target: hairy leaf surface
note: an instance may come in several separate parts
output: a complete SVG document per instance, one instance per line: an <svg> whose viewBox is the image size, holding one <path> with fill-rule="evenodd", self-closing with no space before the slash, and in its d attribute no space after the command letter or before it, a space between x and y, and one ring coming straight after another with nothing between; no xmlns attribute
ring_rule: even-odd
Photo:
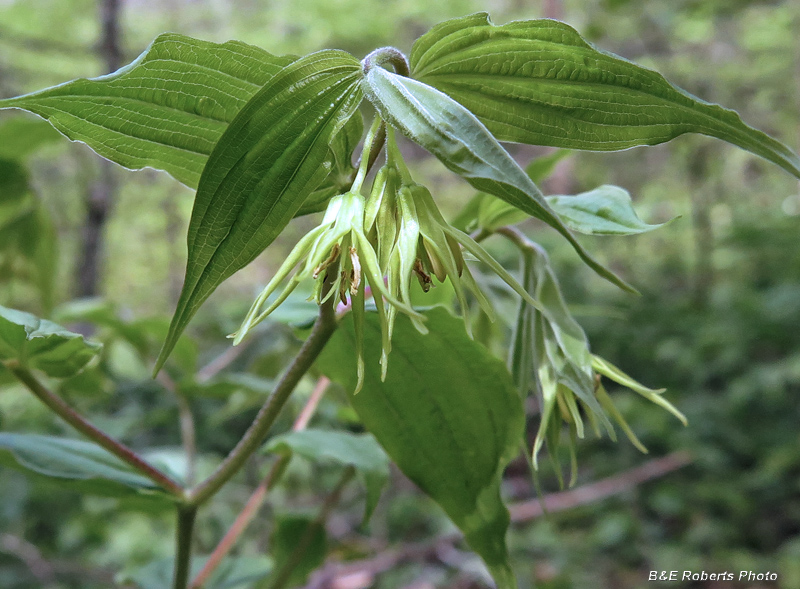
<svg viewBox="0 0 800 589"><path fill-rule="evenodd" d="M670 83L660 74L592 46L568 25L550 19L519 21L496 27L485 12L441 23L418 39L412 49L410 62L413 76L451 96L479 117L499 140L577 149L611 151L666 142L684 133L699 133L719 138L758 155L780 166L800 178L800 157L786 146L744 123L737 113L695 97Z"/></svg>
<svg viewBox="0 0 800 589"><path fill-rule="evenodd" d="M365 377L363 389L349 399L362 421L404 473L439 504L462 531L471 547L486 561L499 587L504 589L516 586L508 566L505 536L510 518L500 496L500 483L503 469L517 453L524 426L522 402L503 363L466 335L461 322L441 307L425 312L429 334L421 336L405 316L398 316L393 334L391 359L385 381L381 380L380 366L381 334L377 313L366 313L364 324ZM356 385L355 338L352 321L349 317L325 349L318 363L323 372L352 392Z"/></svg>
<svg viewBox="0 0 800 589"><path fill-rule="evenodd" d="M257 257L283 229L329 172L331 166L327 165L330 141L354 113L362 98L359 62L343 51L326 50L309 55L284 68L267 83L236 116L215 147L201 178L188 232L188 263L183 288L167 339L157 363L157 370L162 365L180 334L199 307L219 284Z"/></svg>

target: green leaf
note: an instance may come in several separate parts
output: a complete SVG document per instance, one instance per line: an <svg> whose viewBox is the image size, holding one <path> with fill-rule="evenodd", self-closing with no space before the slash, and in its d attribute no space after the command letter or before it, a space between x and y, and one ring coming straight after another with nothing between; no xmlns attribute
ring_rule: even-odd
<svg viewBox="0 0 800 589"><path fill-rule="evenodd" d="M556 212L566 226L575 231L590 235L633 235L655 230L670 222L658 224L648 224L643 222L635 212L630 195L625 189L611 185L603 185L592 190L576 195L554 195L545 197L552 210ZM500 227L518 223L528 218L527 214L512 206L489 195L485 195L480 203L478 218L480 227L492 232Z"/></svg>
<svg viewBox="0 0 800 589"><path fill-rule="evenodd" d="M365 378L362 391L350 397L350 402L364 424L403 472L440 505L457 526L462 530L468 543L485 561L501 589L517 586L509 567L505 536L510 519L499 494L503 469L517 454L524 426L522 402L503 363L466 335L461 322L441 307L425 312L429 335L420 335L406 316L396 318L392 344L392 355L385 381L381 381L380 365L381 333L377 314L367 312L364 324ZM347 318L317 362L322 372L353 392L357 383L353 319Z"/></svg>
<svg viewBox="0 0 800 589"><path fill-rule="evenodd" d="M135 61L112 74L92 79L80 79L30 94L0 101L0 108L15 107L30 111L46 119L58 130L72 140L84 142L100 155L130 169L149 167L163 170L190 187L196 187L209 155L228 125L245 105L280 69L293 61L293 56L277 57L255 47L236 41L219 44L199 40L173 33L160 35Z"/></svg>
<svg viewBox="0 0 800 589"><path fill-rule="evenodd" d="M28 313L0 306L0 362L15 360L27 368L38 369L53 377L68 377L78 372L99 352L102 346L97 343L85 341L82 335L68 331L61 326Z"/></svg>
<svg viewBox="0 0 800 589"><path fill-rule="evenodd" d="M327 550L327 540L324 526L310 517L297 514L284 514L277 517L277 524L270 543L271 548L270 553L274 561L274 571L278 574L292 558L295 549L308 533L312 534L310 541L288 580L287 585L293 587L304 585L309 574L324 562Z"/></svg>
<svg viewBox="0 0 800 589"><path fill-rule="evenodd" d="M107 496L126 496L138 494L168 499L166 493L161 493L160 487L102 448L92 443L78 440L49 436L0 432L0 465L13 468L53 479L57 479L82 492Z"/></svg>
<svg viewBox="0 0 800 589"><path fill-rule="evenodd" d="M795 176L800 178L800 158L786 146L744 123L737 113L695 97L668 82L662 75L592 46L568 25L554 20L533 20L512 22L502 26L494 26L485 12L441 23L418 39L412 49L410 62L413 76L449 95L475 114L499 140L578 149L607 151L663 143L685 133L699 133L722 139L771 161Z"/></svg>
<svg viewBox="0 0 800 589"><path fill-rule="evenodd" d="M371 67L365 75L366 94L384 119L408 137L432 153L451 170L465 178L475 188L498 197L528 214L543 220L564 235L587 265L600 275L624 289L635 292L635 290L591 257L552 210L537 187L482 123L470 112L445 94L423 83L396 75L380 67Z"/></svg>
<svg viewBox="0 0 800 589"><path fill-rule="evenodd" d="M389 461L384 451L370 434L354 434L342 431L330 431L308 429L301 431L288 433L274 437L264 446L264 451L287 454L295 453L314 461L331 461L345 466L350 465L363 477L367 491L364 522L368 521L380 497L381 491L389 478Z"/></svg>
<svg viewBox="0 0 800 589"><path fill-rule="evenodd" d="M157 362L156 371L160 368L191 317L219 284L257 257L278 235L298 211L306 199L330 171L325 164L329 150L329 142L355 112L362 99L360 84L361 75L358 61L346 52L327 50L309 55L284 68L263 87L239 113L220 139L209 159L199 185L188 233L188 260L185 280L168 336Z"/></svg>
<svg viewBox="0 0 800 589"><path fill-rule="evenodd" d="M640 219L633 208L630 194L622 188L611 185L603 185L590 191L571 196L558 195L548 196L547 201L569 227L576 231L591 235L629 235L638 234L654 230L670 222L658 224L647 224Z"/></svg>

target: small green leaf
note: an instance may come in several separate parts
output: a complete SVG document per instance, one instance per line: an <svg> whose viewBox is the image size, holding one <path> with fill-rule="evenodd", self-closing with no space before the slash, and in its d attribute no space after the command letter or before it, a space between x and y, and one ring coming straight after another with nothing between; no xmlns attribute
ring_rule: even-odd
<svg viewBox="0 0 800 589"><path fill-rule="evenodd" d="M167 493L161 493L160 487L102 448L92 443L78 440L49 436L0 432L0 465L14 468L53 479L57 479L85 493L119 497L140 494L168 499Z"/></svg>
<svg viewBox="0 0 800 589"><path fill-rule="evenodd" d="M800 158L789 148L743 122L737 113L695 97L668 82L662 75L592 46L567 24L548 19L511 22L502 26L494 26L485 12L441 23L417 40L412 49L410 62L413 76L449 95L475 114L499 140L578 149L609 151L662 143L685 133L699 133L719 138L771 161L795 176L800 178Z"/></svg>
<svg viewBox="0 0 800 589"><path fill-rule="evenodd" d="M308 533L312 534L310 541L288 580L287 585L293 587L304 585L309 574L324 562L327 550L327 540L324 526L307 516L296 514L284 514L277 517L277 524L270 543L271 548L270 553L274 561L274 570L277 575L292 558L295 549Z"/></svg>
<svg viewBox="0 0 800 589"><path fill-rule="evenodd" d="M552 209L559 216L566 226L575 231L590 235L633 235L655 230L670 222L658 224L647 224L640 219L633 207L630 194L619 186L603 185L590 191L574 195L555 195L544 197ZM480 227L488 231L494 231L503 226L516 224L530 217L517 208L490 195L483 194L479 205L478 220Z"/></svg>
<svg viewBox="0 0 800 589"><path fill-rule="evenodd" d="M185 280L170 330L156 365L156 370L160 369L178 338L198 308L223 281L257 257L284 228L328 173L329 142L355 112L362 99L359 62L343 51L326 50L311 54L285 67L264 86L239 113L216 145L201 178L188 232L188 260Z"/></svg>
<svg viewBox="0 0 800 589"><path fill-rule="evenodd" d="M98 353L102 346L97 343L85 341L82 335L68 331L61 326L28 313L0 306L0 361L16 360L25 367L40 370L53 377L68 377L78 372Z"/></svg>
<svg viewBox="0 0 800 589"><path fill-rule="evenodd" d="M441 307L425 312L429 335L420 335L405 315L397 316L392 343L392 359L383 383L380 370L381 330L376 313L366 313L364 325L365 375L363 389L357 395L350 395L350 401L368 431L372 433L403 472L440 505L464 534L468 544L485 560L500 589L517 587L509 566L505 537L510 518L499 494L503 469L517 454L524 426L522 402L503 363L466 335L461 322ZM317 362L322 371L350 391L356 387L355 344L352 320L347 318Z"/></svg>
<svg viewBox="0 0 800 589"><path fill-rule="evenodd" d="M389 478L389 459L371 434L353 434L348 432L307 429L302 431L292 432L274 437L264 447L265 452L288 454L294 453L314 461L334 462L346 466L353 466L364 479L367 492L364 521L368 520L378 502L381 492Z"/></svg>
<svg viewBox="0 0 800 589"><path fill-rule="evenodd" d="M470 112L447 95L423 83L391 73L380 67L371 67L365 75L365 88L367 96L385 120L411 139L435 155L447 167L464 178L477 189L496 196L527 213L544 221L561 233L572 245L587 265L600 275L624 289L635 292L635 290L591 257L552 210L537 187L482 123Z"/></svg>
<svg viewBox="0 0 800 589"><path fill-rule="evenodd" d="M199 40L168 32L158 37L135 61L112 74L92 79L80 79L27 95L0 101L0 108L16 107L30 111L44 118L71 140L84 142L100 155L130 169L149 167L163 170L190 187L196 187L203 168L216 143L235 116L271 77L295 59L289 56L274 56L258 48L236 41L219 44Z"/></svg>
<svg viewBox="0 0 800 589"><path fill-rule="evenodd" d="M654 230L666 224L647 224L640 219L633 208L630 194L619 186L603 185L590 191L571 196L558 195L548 196L547 201L570 229L589 235L629 235L638 234Z"/></svg>

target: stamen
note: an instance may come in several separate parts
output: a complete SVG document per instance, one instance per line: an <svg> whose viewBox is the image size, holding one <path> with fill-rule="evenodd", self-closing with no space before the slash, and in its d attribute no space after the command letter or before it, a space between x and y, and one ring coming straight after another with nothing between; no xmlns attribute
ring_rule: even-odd
<svg viewBox="0 0 800 589"><path fill-rule="evenodd" d="M423 267L422 261L418 258L416 258L413 268L413 270L416 274L420 284L424 292L429 292L432 284L432 280L429 274L426 273Z"/></svg>
<svg viewBox="0 0 800 589"><path fill-rule="evenodd" d="M321 272L335 262L339 255L340 251L340 247L338 243L335 243L332 248L329 257L318 266L314 270L312 274L312 278L316 280Z"/></svg>
<svg viewBox="0 0 800 589"><path fill-rule="evenodd" d="M351 295L359 294L358 293L359 286L361 282L361 265L356 248L351 246L349 249L351 263L352 263L350 290Z"/></svg>

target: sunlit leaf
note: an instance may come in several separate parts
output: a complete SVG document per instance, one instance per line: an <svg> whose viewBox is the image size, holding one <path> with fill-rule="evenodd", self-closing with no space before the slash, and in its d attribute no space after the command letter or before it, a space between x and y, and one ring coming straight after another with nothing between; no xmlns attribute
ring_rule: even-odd
<svg viewBox="0 0 800 589"><path fill-rule="evenodd" d="M216 143L235 116L271 77L295 58L274 56L263 50L237 41L216 44L173 33L159 36L135 61L114 73L92 79L80 79L27 95L0 101L0 108L15 107L30 111L46 119L58 130L72 140L85 142L100 155L130 169L149 167L167 171L175 178L191 187L197 186L203 168Z"/></svg>
<svg viewBox="0 0 800 589"><path fill-rule="evenodd" d="M329 151L329 142L355 112L362 99L359 62L346 52L327 50L306 56L283 69L241 110L217 144L200 181L188 233L188 258L185 281L168 336L157 363L159 369L192 316L218 285L258 256L279 234L330 170L325 164Z"/></svg>
<svg viewBox="0 0 800 589"><path fill-rule="evenodd" d="M596 235L630 235L643 233L662 227L666 223L654 224L647 224L640 219L633 208L631 198L628 192L620 187L609 185L603 185L595 189L573 196L556 195L547 197L547 201L553 209L571 229L585 234Z"/></svg>
<svg viewBox="0 0 800 589"><path fill-rule="evenodd" d="M500 481L505 466L517 454L524 424L522 402L503 363L466 335L462 323L441 307L425 312L429 334L421 335L404 315L398 316L392 340L392 355L385 381L381 380L379 361L381 342L380 324L375 313L366 313L364 325L365 377L363 389L349 399L367 430L372 433L403 472L439 504L463 532L468 543L485 560L499 588L506 589L516 585L509 567L505 539L509 516L500 496ZM317 362L322 371L350 391L356 388L355 342L352 322L347 318Z"/></svg>
<svg viewBox="0 0 800 589"><path fill-rule="evenodd" d="M633 235L655 230L667 223L649 224L642 221L634 210L629 192L619 187L610 185L603 185L592 190L576 195L554 195L545 197L552 210L559 216L566 226L575 231L590 235ZM518 223L530 217L519 209L490 195L483 195L479 206L478 221L480 226L488 231L494 231L500 227Z"/></svg>
<svg viewBox="0 0 800 589"><path fill-rule="evenodd" d="M551 19L517 21L501 26L494 26L485 12L441 23L417 40L412 50L410 62L413 76L451 96L479 117L499 140L589 150L618 150L640 145L653 145L665 142L685 133L699 133L719 138L758 155L780 166L800 178L800 158L789 148L743 122L737 113L695 97L668 82L662 75L607 52L597 50L568 25Z"/></svg>

